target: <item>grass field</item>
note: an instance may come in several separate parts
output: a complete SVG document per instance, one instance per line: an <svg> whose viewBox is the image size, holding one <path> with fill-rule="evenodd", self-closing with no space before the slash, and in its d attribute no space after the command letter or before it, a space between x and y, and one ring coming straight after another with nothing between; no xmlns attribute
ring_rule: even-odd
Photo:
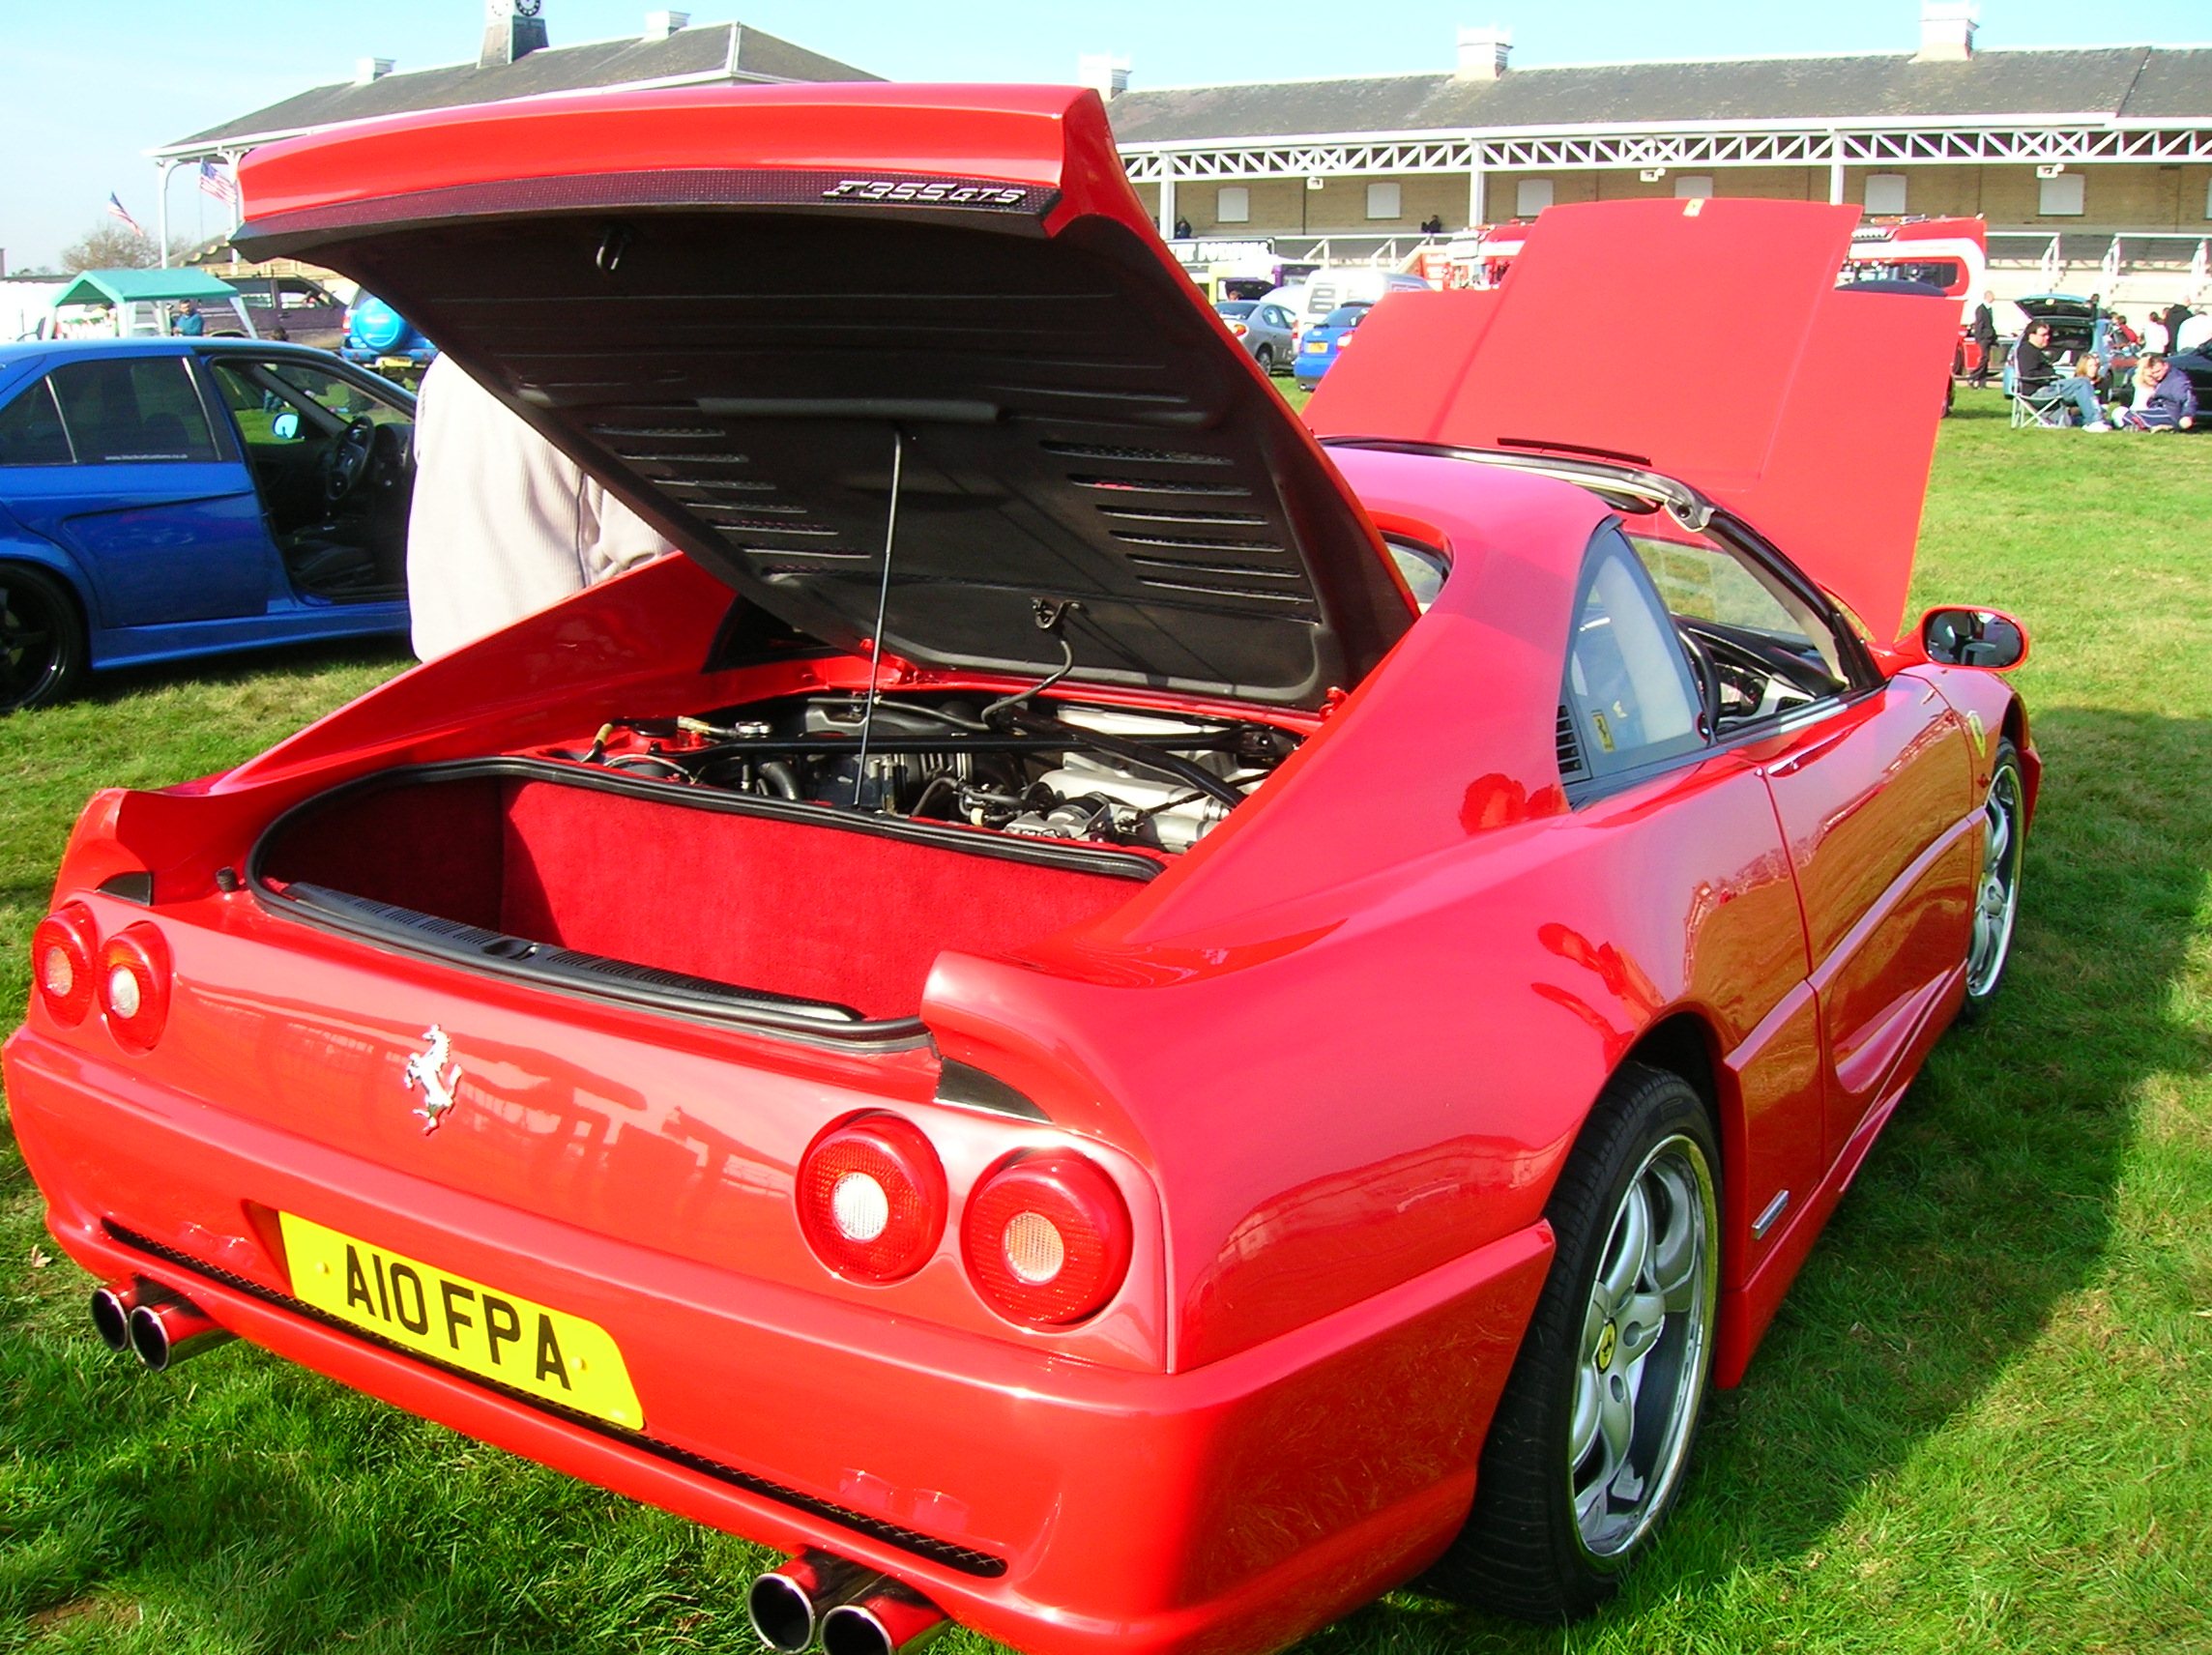
<svg viewBox="0 0 2212 1655"><path fill-rule="evenodd" d="M1307 1647L1330 1655L1506 1651L2212 1651L2212 441L2008 430L1994 393L1966 393L1941 438L1916 595L2001 604L2029 623L2036 653L2020 676L2048 769L2012 980L1991 1020L1945 1039L1844 1204L1739 1390L1716 1400L1687 1496L1660 1549L1605 1615L1567 1632L1521 1629L1403 1592L1324 1631ZM20 1161L0 1145L0 1649L224 1652L748 1651L742 1593L766 1553L463 1440L239 1345L159 1379L99 1347L84 1323L85 1276L53 1254ZM0 1025L21 1017L27 944L72 819L94 786L172 782L234 763L396 669L397 656L357 651L133 678L77 705L0 722ZM984 1641L962 1633L937 1648L968 1655Z"/></svg>

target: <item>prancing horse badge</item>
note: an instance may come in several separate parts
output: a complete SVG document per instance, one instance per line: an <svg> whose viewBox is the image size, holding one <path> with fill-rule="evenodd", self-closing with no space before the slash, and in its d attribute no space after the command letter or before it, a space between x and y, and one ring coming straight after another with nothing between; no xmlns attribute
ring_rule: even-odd
<svg viewBox="0 0 2212 1655"><path fill-rule="evenodd" d="M423 1035L427 1049L409 1058L403 1076L403 1086L411 1089L420 1087L423 1096L422 1106L413 1112L424 1119L424 1136L434 1132L456 1103L455 1091L463 1076L459 1064L451 1062L451 1038L435 1024Z"/></svg>

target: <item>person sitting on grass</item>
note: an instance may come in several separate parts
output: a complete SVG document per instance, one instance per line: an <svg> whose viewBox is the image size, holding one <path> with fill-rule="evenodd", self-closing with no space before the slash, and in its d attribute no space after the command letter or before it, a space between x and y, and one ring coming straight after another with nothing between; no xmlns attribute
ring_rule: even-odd
<svg viewBox="0 0 2212 1655"><path fill-rule="evenodd" d="M2124 428L2152 431L2191 430L2197 409L2193 384L2188 373L2173 368L2166 357L2154 354L2145 358L2138 373L2136 404L2118 417Z"/></svg>
<svg viewBox="0 0 2212 1655"><path fill-rule="evenodd" d="M2097 398L2094 380L2063 371L2050 358L2051 330L2047 322L2031 323L2013 354L2014 384L2017 393L2032 402L2069 402L2078 410L2083 429L2097 433L2112 430Z"/></svg>

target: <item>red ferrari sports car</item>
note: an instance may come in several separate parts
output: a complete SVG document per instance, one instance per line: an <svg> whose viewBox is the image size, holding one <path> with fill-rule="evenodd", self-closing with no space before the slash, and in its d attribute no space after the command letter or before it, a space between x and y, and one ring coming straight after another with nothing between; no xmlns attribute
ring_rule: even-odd
<svg viewBox="0 0 2212 1655"><path fill-rule="evenodd" d="M1998 677L2026 641L1994 611L1937 610L1896 641L1954 317L1947 300L1836 289L1852 210L1745 200L1639 201L1547 212L1501 289L1392 298L1299 422L1175 266L1124 179L1096 96L1057 90L802 86L552 100L396 119L260 149L244 167L253 256L310 256L386 296L683 550L405 675L228 774L93 799L68 847L5 1074L14 1121L62 1246L101 1277L95 1323L157 1368L234 1334L487 1441L795 1553L751 1592L771 1645L887 1655L953 1618L1035 1652L1266 1650L1409 1579L1544 1619L1598 1605L1677 1496L1707 1387L1736 1383L1782 1293L1935 1039L2004 972L2038 770L2020 704ZM1631 291L1659 312L1641 395L1557 355L1579 318Z"/></svg>

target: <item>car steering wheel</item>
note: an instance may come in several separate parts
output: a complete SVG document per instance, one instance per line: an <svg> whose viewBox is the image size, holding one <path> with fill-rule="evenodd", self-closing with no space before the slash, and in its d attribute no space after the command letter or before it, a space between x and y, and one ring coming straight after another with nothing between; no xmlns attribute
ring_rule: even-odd
<svg viewBox="0 0 2212 1655"><path fill-rule="evenodd" d="M374 449L376 425L371 418L364 416L351 421L336 439L328 454L324 479L324 492L328 504L336 505L354 493L367 474Z"/></svg>
<svg viewBox="0 0 2212 1655"><path fill-rule="evenodd" d="M1704 734L1709 740L1718 737L1723 697L1722 683L1712 653L1704 641L1686 626L1677 624L1677 633L1685 654L1698 678L1703 711Z"/></svg>

